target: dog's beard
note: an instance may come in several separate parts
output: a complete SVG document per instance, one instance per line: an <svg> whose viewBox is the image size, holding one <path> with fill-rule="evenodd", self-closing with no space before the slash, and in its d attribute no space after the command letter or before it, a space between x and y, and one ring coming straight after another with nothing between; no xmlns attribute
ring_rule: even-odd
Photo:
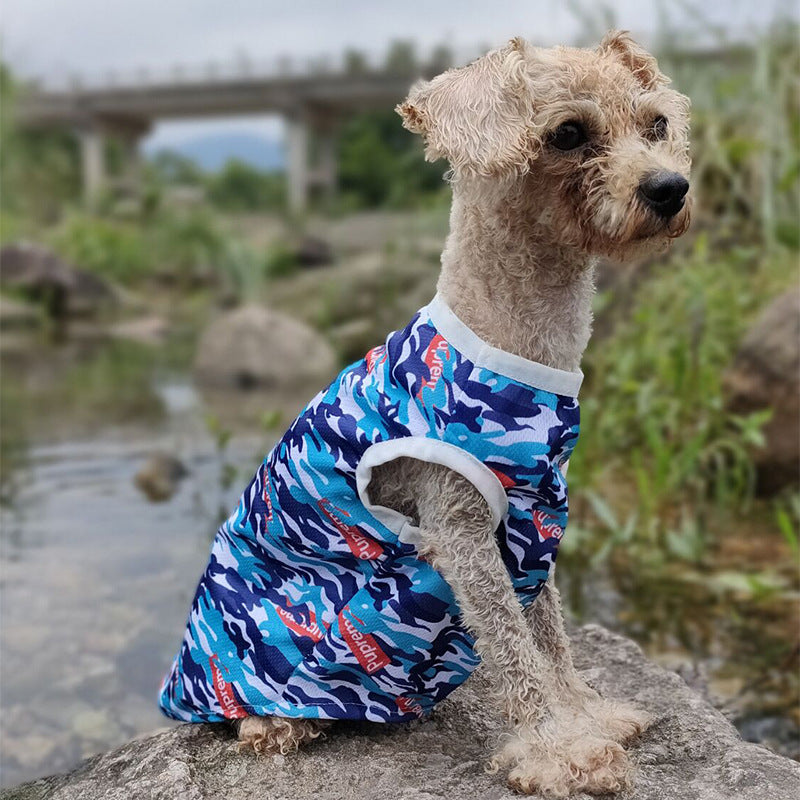
<svg viewBox="0 0 800 800"><path fill-rule="evenodd" d="M689 198L680 212L672 218L664 219L647 208L636 197L627 204L618 207L608 204L600 208L594 216L595 224L585 229L582 244L584 250L589 253L625 261L666 250L672 240L684 234L689 225L691 213L691 202Z"/></svg>

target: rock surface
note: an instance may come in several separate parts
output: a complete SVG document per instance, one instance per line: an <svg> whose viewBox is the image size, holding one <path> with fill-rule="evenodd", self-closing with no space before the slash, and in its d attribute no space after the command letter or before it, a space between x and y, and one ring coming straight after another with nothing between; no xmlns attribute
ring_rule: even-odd
<svg viewBox="0 0 800 800"><path fill-rule="evenodd" d="M35 327L39 322L40 318L40 314L34 306L0 295L0 328L5 330L12 329L21 329Z"/></svg>
<svg viewBox="0 0 800 800"><path fill-rule="evenodd" d="M295 252L296 259L300 266L307 267L314 267L327 265L333 262L333 253L330 245L326 240L311 236L305 236L298 245Z"/></svg>
<svg viewBox="0 0 800 800"><path fill-rule="evenodd" d="M383 342L389 332L404 327L415 312L434 296L438 271L439 252L434 256L406 258L379 253L367 253L345 257L323 270L306 271L286 280L276 281L270 288L270 304L324 331L345 363L362 358L369 349Z"/></svg>
<svg viewBox="0 0 800 800"><path fill-rule="evenodd" d="M766 307L742 342L732 367L725 375L725 386L729 408L733 411L744 414L767 408L772 408L772 416L764 427L765 445L755 456L758 476L758 488L761 494L771 494L790 484L796 484L800 478L800 292L795 288L781 295Z"/></svg>
<svg viewBox="0 0 800 800"><path fill-rule="evenodd" d="M330 346L322 336L305 324L281 312L254 305L247 305L225 313L210 324L201 336L195 362L195 372L200 383L211 387L248 389L280 387L319 381L319 389L337 373L337 360Z"/></svg>
<svg viewBox="0 0 800 800"><path fill-rule="evenodd" d="M494 714L488 712L484 680L479 673L436 710L430 721L398 726L341 723L328 738L293 756L258 757L238 752L228 726L186 725L137 739L110 753L87 760L70 773L25 784L2 794L5 800L203 800L209 798L283 800L472 800L510 800L518 796L505 787L502 775L487 775L482 768L498 730ZM598 626L585 626L574 637L576 663L588 680L607 696L631 700L651 710L657 720L632 753L638 768L636 786L619 800L796 800L800 792L800 765L756 745L743 742L731 724L675 675L649 662L635 644Z"/></svg>
<svg viewBox="0 0 800 800"><path fill-rule="evenodd" d="M7 244L0 249L0 282L6 287L22 291L45 306L50 317L59 318L69 315L85 315L94 314L118 304L118 298L113 288L105 281L92 273L72 267L51 251L40 245L27 242Z"/></svg>
<svg viewBox="0 0 800 800"><path fill-rule="evenodd" d="M144 493L151 502L162 502L171 498L177 489L180 481L188 475L188 470L182 462L171 454L159 451L152 454L147 460L134 477L134 482L138 489Z"/></svg>

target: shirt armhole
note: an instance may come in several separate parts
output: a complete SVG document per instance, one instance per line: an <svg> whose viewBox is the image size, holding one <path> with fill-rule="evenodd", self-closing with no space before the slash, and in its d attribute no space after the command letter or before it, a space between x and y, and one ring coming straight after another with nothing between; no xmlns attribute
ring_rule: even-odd
<svg viewBox="0 0 800 800"><path fill-rule="evenodd" d="M405 437L373 443L364 453L356 469L357 491L362 504L377 520L396 534L401 541L416 545L420 543L419 529L410 518L393 509L373 504L370 499L369 490L373 469L401 457L408 457L448 467L470 481L485 499L492 513L493 529L497 528L508 511L508 500L504 488L495 474L477 458L462 448L441 440L423 437Z"/></svg>

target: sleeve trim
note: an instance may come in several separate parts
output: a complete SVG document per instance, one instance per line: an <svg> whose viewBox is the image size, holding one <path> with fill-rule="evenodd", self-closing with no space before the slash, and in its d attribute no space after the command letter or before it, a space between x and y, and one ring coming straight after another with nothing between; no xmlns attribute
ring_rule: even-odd
<svg viewBox="0 0 800 800"><path fill-rule="evenodd" d="M440 440L423 437L406 437L373 443L365 452L356 468L356 478L358 495L365 508L380 522L396 534L402 541L412 544L420 544L419 528L413 524L412 519L392 509L371 503L368 490L374 468L400 457L408 457L448 467L469 480L485 499L491 510L494 529L498 527L508 510L508 500L505 490L495 474L475 456L455 445Z"/></svg>

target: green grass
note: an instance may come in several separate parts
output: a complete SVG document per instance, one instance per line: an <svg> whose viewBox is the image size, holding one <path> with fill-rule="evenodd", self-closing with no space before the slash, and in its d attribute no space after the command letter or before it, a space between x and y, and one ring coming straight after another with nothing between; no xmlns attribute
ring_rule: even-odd
<svg viewBox="0 0 800 800"><path fill-rule="evenodd" d="M698 563L714 540L709 520L730 519L732 514L747 512L753 500L754 479L753 450L762 443L761 428L770 416L769 409L743 417L726 410L723 376L755 315L777 294L797 281L797 253L779 248L767 254L757 248L733 248L717 252L701 234L689 255L659 264L628 298L603 312L613 316L610 334L592 341L585 357L581 439L570 466L570 488L582 523L595 541L595 558L602 559L622 550L628 556L645 560L673 557ZM789 506L764 525L788 540L797 515ZM600 307L609 298L598 297Z"/></svg>

